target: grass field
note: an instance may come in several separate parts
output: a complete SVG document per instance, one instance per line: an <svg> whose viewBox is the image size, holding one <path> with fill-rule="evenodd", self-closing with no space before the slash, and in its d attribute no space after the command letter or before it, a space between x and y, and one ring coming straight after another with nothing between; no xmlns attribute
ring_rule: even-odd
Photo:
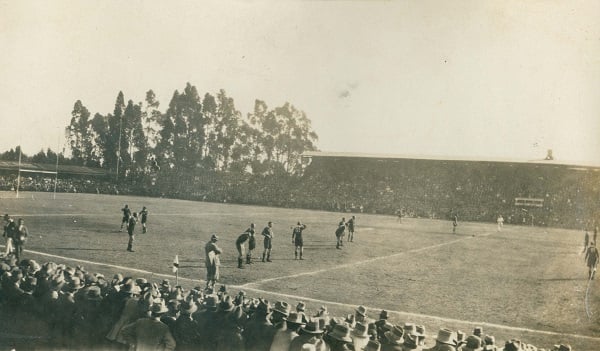
<svg viewBox="0 0 600 351"><path fill-rule="evenodd" d="M349 214L134 197L78 194L57 194L55 201L49 193L22 193L18 200L13 193L0 193L0 211L25 218L30 234L25 256L43 262L50 260L81 265L88 269L109 275L118 272L159 280L166 278L174 281L171 265L176 253L180 260L179 282L186 288L204 284L204 245L213 232L220 236L219 245L223 250L220 283L227 284L232 291L245 290L251 296L291 302L306 301L311 312L325 304L334 316L351 313L359 303L369 307L374 318L382 308L389 310L394 321L424 324L431 340L442 326L469 332L478 325L501 342L514 337L541 347L548 347L558 343L569 343L577 350L600 350L600 287L596 281L588 282L582 252L583 232L570 230L506 225L502 232L497 232L494 224L460 223L457 234L452 234L450 221L404 218L401 223L391 216L358 214L355 242L345 244L343 250L335 250L334 230L338 221ZM242 270L236 268L238 255L233 241L254 221L259 233L269 220L274 221L273 263L256 262ZM142 233L138 224L134 253L126 252L127 234L119 232L121 209L126 202L136 212L146 205L150 211L147 235ZM294 261L290 227L299 220L308 225L305 231L305 261ZM258 258L263 249L260 237L253 257Z"/></svg>

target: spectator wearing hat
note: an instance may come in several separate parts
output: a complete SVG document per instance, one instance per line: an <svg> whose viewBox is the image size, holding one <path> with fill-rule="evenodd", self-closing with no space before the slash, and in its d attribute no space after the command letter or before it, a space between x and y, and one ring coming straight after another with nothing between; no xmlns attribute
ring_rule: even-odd
<svg viewBox="0 0 600 351"><path fill-rule="evenodd" d="M176 343L167 325L160 321L160 317L168 311L163 299L158 299L153 302L151 309L151 316L148 318L139 318L136 322L127 325L123 328L122 333L124 338L128 344L133 346L136 351L148 351L160 349L160 350L171 351L175 349Z"/></svg>
<svg viewBox="0 0 600 351"><path fill-rule="evenodd" d="M199 346L199 350L215 350L217 346L217 337L222 325L221 317L223 313L219 311L220 302L218 296L214 294L205 296L203 303L203 310L193 316L197 320L199 328L201 342Z"/></svg>
<svg viewBox="0 0 600 351"><path fill-rule="evenodd" d="M287 302L283 301L277 301L274 306L271 315L270 320L276 330L281 330L285 329L285 320L288 316L292 307Z"/></svg>
<svg viewBox="0 0 600 351"><path fill-rule="evenodd" d="M445 328L441 328L438 332L435 342L435 346L429 349L426 349L426 351L455 351L457 343L456 334L450 330Z"/></svg>
<svg viewBox="0 0 600 351"><path fill-rule="evenodd" d="M262 256L262 262L265 262L265 256L267 262L272 262L271 259L272 241L274 236L273 229L273 224L270 220L267 225L263 230L261 233L264 239L263 243L264 249Z"/></svg>
<svg viewBox="0 0 600 351"><path fill-rule="evenodd" d="M254 312L250 317L246 324L246 327L242 333L245 341L246 351L256 351L269 350L273 339L273 325L270 320L269 316L271 312L271 306L268 300L263 299L259 299L259 303Z"/></svg>
<svg viewBox="0 0 600 351"><path fill-rule="evenodd" d="M188 298L181 303L180 308L180 314L173 325L172 332L174 338L176 342L178 351L195 351L200 341L200 336L198 323L192 318L192 314L196 312L198 308L197 304L193 300Z"/></svg>
<svg viewBox="0 0 600 351"><path fill-rule="evenodd" d="M354 327L351 333L352 342L355 350L361 350L366 347L369 340L368 330L368 326L360 322L357 322Z"/></svg>
<svg viewBox="0 0 600 351"><path fill-rule="evenodd" d="M120 317L109 332L106 337L108 340L123 344L127 343L120 332L124 326L134 322L143 316L143 311L140 310L139 303L139 295L141 294L141 290L132 278L126 279L120 290L126 297L124 299L124 306L121 312Z"/></svg>
<svg viewBox="0 0 600 351"><path fill-rule="evenodd" d="M385 332L381 341L381 351L402 351L404 342L404 331L402 327L398 325L394 325L392 329Z"/></svg>
<svg viewBox="0 0 600 351"><path fill-rule="evenodd" d="M523 351L523 345L521 341L517 339L512 339L505 342L504 351Z"/></svg>
<svg viewBox="0 0 600 351"><path fill-rule="evenodd" d="M134 252L133 248L134 236L134 230L138 219L137 216L138 216L136 212L134 212L132 216L129 217L127 224L127 229L129 238L128 243L127 251L132 252Z"/></svg>
<svg viewBox="0 0 600 351"><path fill-rule="evenodd" d="M327 345L325 343L322 338L324 331L321 327L318 319L314 318L310 320L304 325L297 330L299 335L290 342L289 351L301 351L304 345L311 345L314 349L319 350L327 349Z"/></svg>
<svg viewBox="0 0 600 351"><path fill-rule="evenodd" d="M292 244L293 244L295 248L294 252L296 261L298 259L298 255L300 260L303 260L303 230L307 229L306 228L306 225L301 223L302 222L298 221L296 226L292 228Z"/></svg>
<svg viewBox="0 0 600 351"><path fill-rule="evenodd" d="M490 335L486 335L484 338L484 351L496 351L497 349L496 345L495 344L495 337Z"/></svg>
<svg viewBox="0 0 600 351"><path fill-rule="evenodd" d="M223 252L217 245L218 238L216 234L212 234L209 242L205 246L205 263L207 271L207 283L206 287L209 289L214 289L214 287L219 278L219 272L220 260L219 255Z"/></svg>
<svg viewBox="0 0 600 351"><path fill-rule="evenodd" d="M6 240L6 244L4 256L8 256L10 254L14 251L13 241L17 234L18 229L17 225L11 217L7 214L4 214L4 220L5 224L4 225L3 236Z"/></svg>
<svg viewBox="0 0 600 351"><path fill-rule="evenodd" d="M481 338L476 335L470 335L465 339L465 343L460 347L457 349L460 351L483 351L483 343L481 339Z"/></svg>
<svg viewBox="0 0 600 351"><path fill-rule="evenodd" d="M291 344L292 340L299 336L298 331L304 324L302 320L302 316L296 312L291 312L286 316L284 317L283 322L284 327L276 331L269 351L288 350Z"/></svg>
<svg viewBox="0 0 600 351"><path fill-rule="evenodd" d="M381 345L378 341L374 340L369 340L367 344L364 349L364 351L380 351L381 349Z"/></svg>
<svg viewBox="0 0 600 351"><path fill-rule="evenodd" d="M343 322L339 324L336 324L330 332L326 336L325 340L329 345L332 351L343 351L350 350L349 346L352 342L352 339L350 335L350 328Z"/></svg>
<svg viewBox="0 0 600 351"><path fill-rule="evenodd" d="M241 332L241 327L244 323L246 318L241 308L232 304L230 299L228 303L228 307L233 309L225 315L221 323L222 327L218 332L216 350L223 351L237 351L241 350L243 351L245 346L244 339Z"/></svg>
<svg viewBox="0 0 600 351"><path fill-rule="evenodd" d="M93 345L98 345L102 339L103 334L101 318L103 314L102 307L102 298L100 288L95 286L86 290L82 289L80 291L86 291L82 300L76 300L76 306L74 318L77 322L74 324L73 345L81 349L91 349Z"/></svg>

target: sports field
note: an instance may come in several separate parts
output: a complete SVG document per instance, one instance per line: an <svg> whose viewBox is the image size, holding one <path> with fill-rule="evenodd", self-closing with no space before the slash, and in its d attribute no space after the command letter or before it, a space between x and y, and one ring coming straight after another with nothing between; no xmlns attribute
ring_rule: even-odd
<svg viewBox="0 0 600 351"><path fill-rule="evenodd" d="M179 282L186 288L204 284L204 245L212 233L220 235L218 244L223 250L220 283L227 284L232 291L245 290L250 296L291 302L306 301L310 312L325 304L333 315L350 314L359 303L367 306L374 318L382 308L390 311L392 321L424 324L431 341L442 326L469 332L476 326L481 326L499 342L514 337L541 347L548 347L560 343L569 343L577 350L600 350L600 287L597 281L588 281L582 253L583 231L505 225L503 232L497 232L495 224L461 223L454 235L449 221L421 219L403 219L401 223L395 217L363 214L357 214L355 242L345 244L343 250L336 250L334 231L341 218L350 214L136 197L80 194L57 194L54 200L51 193L21 193L17 200L14 193L0 193L1 211L26 220L30 235L24 256L42 262L49 260L83 266L88 270L110 275L119 272L158 281L166 278L173 282L172 261L177 253L180 261ZM148 234L141 234L141 224L136 227L135 253L126 252L127 234L119 231L122 207L126 203L136 212L146 205L149 210ZM252 223L256 223L258 235L255 263L242 270L237 268L236 237ZM305 225L305 261L294 260L290 226L301 220ZM262 251L262 240L259 234L268 221L274 221L273 263L263 263L258 259Z"/></svg>

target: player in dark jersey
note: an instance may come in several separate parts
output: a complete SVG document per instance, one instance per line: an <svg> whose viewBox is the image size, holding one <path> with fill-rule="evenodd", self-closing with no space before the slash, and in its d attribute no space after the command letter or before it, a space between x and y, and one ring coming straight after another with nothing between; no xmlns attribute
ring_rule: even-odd
<svg viewBox="0 0 600 351"><path fill-rule="evenodd" d="M137 214L135 211L132 216L130 216L128 220L127 229L129 237L127 251L132 252L134 252L133 248L132 248L134 240L134 232L135 226L137 222Z"/></svg>
<svg viewBox="0 0 600 351"><path fill-rule="evenodd" d="M243 259L245 255L245 248L244 246L245 242L250 240L250 238L254 236L254 224L251 224L251 227L249 228L243 233L239 235L236 241L236 248L238 252L238 268L242 269L243 268ZM249 253L246 257L247 262L248 264L249 257Z"/></svg>
<svg viewBox="0 0 600 351"><path fill-rule="evenodd" d="M335 232L336 240L336 248L338 249L342 249L343 243L343 238L345 230L345 225L343 221L339 223L337 228Z"/></svg>
<svg viewBox="0 0 600 351"><path fill-rule="evenodd" d="M251 234L248 241L248 251L246 255L246 264L252 264L252 253L256 246L255 228L255 224L251 223L250 227L246 230L246 232L250 232Z"/></svg>
<svg viewBox="0 0 600 351"><path fill-rule="evenodd" d="M303 230L306 229L306 225L301 223L299 220L296 227L292 227L293 231L292 232L292 243L294 244L295 248L295 259L297 260L299 254L300 260L303 260Z"/></svg>
<svg viewBox="0 0 600 351"><path fill-rule="evenodd" d="M273 233L272 228L273 223L269 221L267 226L263 229L262 234L264 238L264 251L262 255L262 262L265 262L265 256L267 262L272 262L270 258L271 254L272 246Z"/></svg>
<svg viewBox="0 0 600 351"><path fill-rule="evenodd" d="M355 216L353 215L348 221L346 224L348 231L348 240L349 242L353 242L354 231L355 227Z"/></svg>
<svg viewBox="0 0 600 351"><path fill-rule="evenodd" d="M124 225L128 224L129 220L129 219L131 216L131 211L127 204L125 204L125 207L120 210L123 212L123 215L120 230L121 232L123 229Z"/></svg>
<svg viewBox="0 0 600 351"><path fill-rule="evenodd" d="M139 213L140 217L140 221L142 225L142 233L146 233L147 231L147 227L146 227L148 212L147 208L144 206L142 210Z"/></svg>
<svg viewBox="0 0 600 351"><path fill-rule="evenodd" d="M452 221L453 229L453 234L457 233L456 232L456 229L458 225L458 216L455 214L453 217Z"/></svg>

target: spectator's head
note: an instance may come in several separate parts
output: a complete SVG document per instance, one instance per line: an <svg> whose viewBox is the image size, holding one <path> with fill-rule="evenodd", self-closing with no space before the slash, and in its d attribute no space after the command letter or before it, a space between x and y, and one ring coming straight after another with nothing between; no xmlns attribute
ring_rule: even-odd
<svg viewBox="0 0 600 351"><path fill-rule="evenodd" d="M361 305L355 309L355 320L357 321L361 321L361 322L365 320L367 316L367 308Z"/></svg>
<svg viewBox="0 0 600 351"><path fill-rule="evenodd" d="M227 296L220 302L219 307L219 309L223 312L232 312L235 307L235 306L231 297L232 296Z"/></svg>
<svg viewBox="0 0 600 351"><path fill-rule="evenodd" d="M203 303L203 307L208 311L212 312L216 312L218 307L217 302L218 304L218 297L215 295L210 295L206 296Z"/></svg>
<svg viewBox="0 0 600 351"><path fill-rule="evenodd" d="M277 323L282 321L283 320L287 317L288 317L291 309L290 305L287 302L283 301L277 301L274 306L273 308L272 315L271 319L272 317L273 322Z"/></svg>
<svg viewBox="0 0 600 351"><path fill-rule="evenodd" d="M404 342L404 331L402 327L398 325L394 325L392 329L391 330L384 333L384 336L386 340L389 344L396 345L402 345Z"/></svg>
<svg viewBox="0 0 600 351"><path fill-rule="evenodd" d="M283 319L286 321L287 329L289 330L298 331L299 328L305 325L302 320L302 315L296 312L290 312L288 316Z"/></svg>
<svg viewBox="0 0 600 351"><path fill-rule="evenodd" d="M308 334L316 336L322 335L324 331L321 327L318 319L312 319L307 322L305 326L301 327L300 330L303 334Z"/></svg>
<svg viewBox="0 0 600 351"><path fill-rule="evenodd" d="M380 351L380 348L381 346L379 342L374 340L369 340L367 344L364 349L364 351Z"/></svg>
<svg viewBox="0 0 600 351"><path fill-rule="evenodd" d="M443 328L438 331L438 334L436 338L436 344L455 345L457 344L456 334L450 330L445 328Z"/></svg>
<svg viewBox="0 0 600 351"><path fill-rule="evenodd" d="M466 342L462 350L465 351L482 351L483 349L482 341L478 336L474 335L471 335L466 338L465 342Z"/></svg>
<svg viewBox="0 0 600 351"><path fill-rule="evenodd" d="M169 311L165 304L164 300L161 298L159 298L154 300L150 308L151 316L155 318L162 316L164 314Z"/></svg>
<svg viewBox="0 0 600 351"><path fill-rule="evenodd" d="M299 312L305 312L306 304L302 301L298 302L298 303L296 307L296 311Z"/></svg>
<svg viewBox="0 0 600 351"><path fill-rule="evenodd" d="M197 311L198 307L197 306L193 301L192 301L187 300L183 301L179 307L179 311L183 314L190 315Z"/></svg>
<svg viewBox="0 0 600 351"><path fill-rule="evenodd" d="M483 333L482 327L478 326L476 327L475 327L473 331L473 335L477 336L481 338Z"/></svg>
<svg viewBox="0 0 600 351"><path fill-rule="evenodd" d="M513 339L505 342L504 351L521 351L523 350L521 341L517 339Z"/></svg>
<svg viewBox="0 0 600 351"><path fill-rule="evenodd" d="M352 339L350 335L350 327L344 323L340 323L342 324L337 324L329 334L330 338L338 341L339 342L346 344L352 343Z"/></svg>
<svg viewBox="0 0 600 351"><path fill-rule="evenodd" d="M388 318L388 312L386 310L382 310L379 315L379 319L382 320L387 320Z"/></svg>

